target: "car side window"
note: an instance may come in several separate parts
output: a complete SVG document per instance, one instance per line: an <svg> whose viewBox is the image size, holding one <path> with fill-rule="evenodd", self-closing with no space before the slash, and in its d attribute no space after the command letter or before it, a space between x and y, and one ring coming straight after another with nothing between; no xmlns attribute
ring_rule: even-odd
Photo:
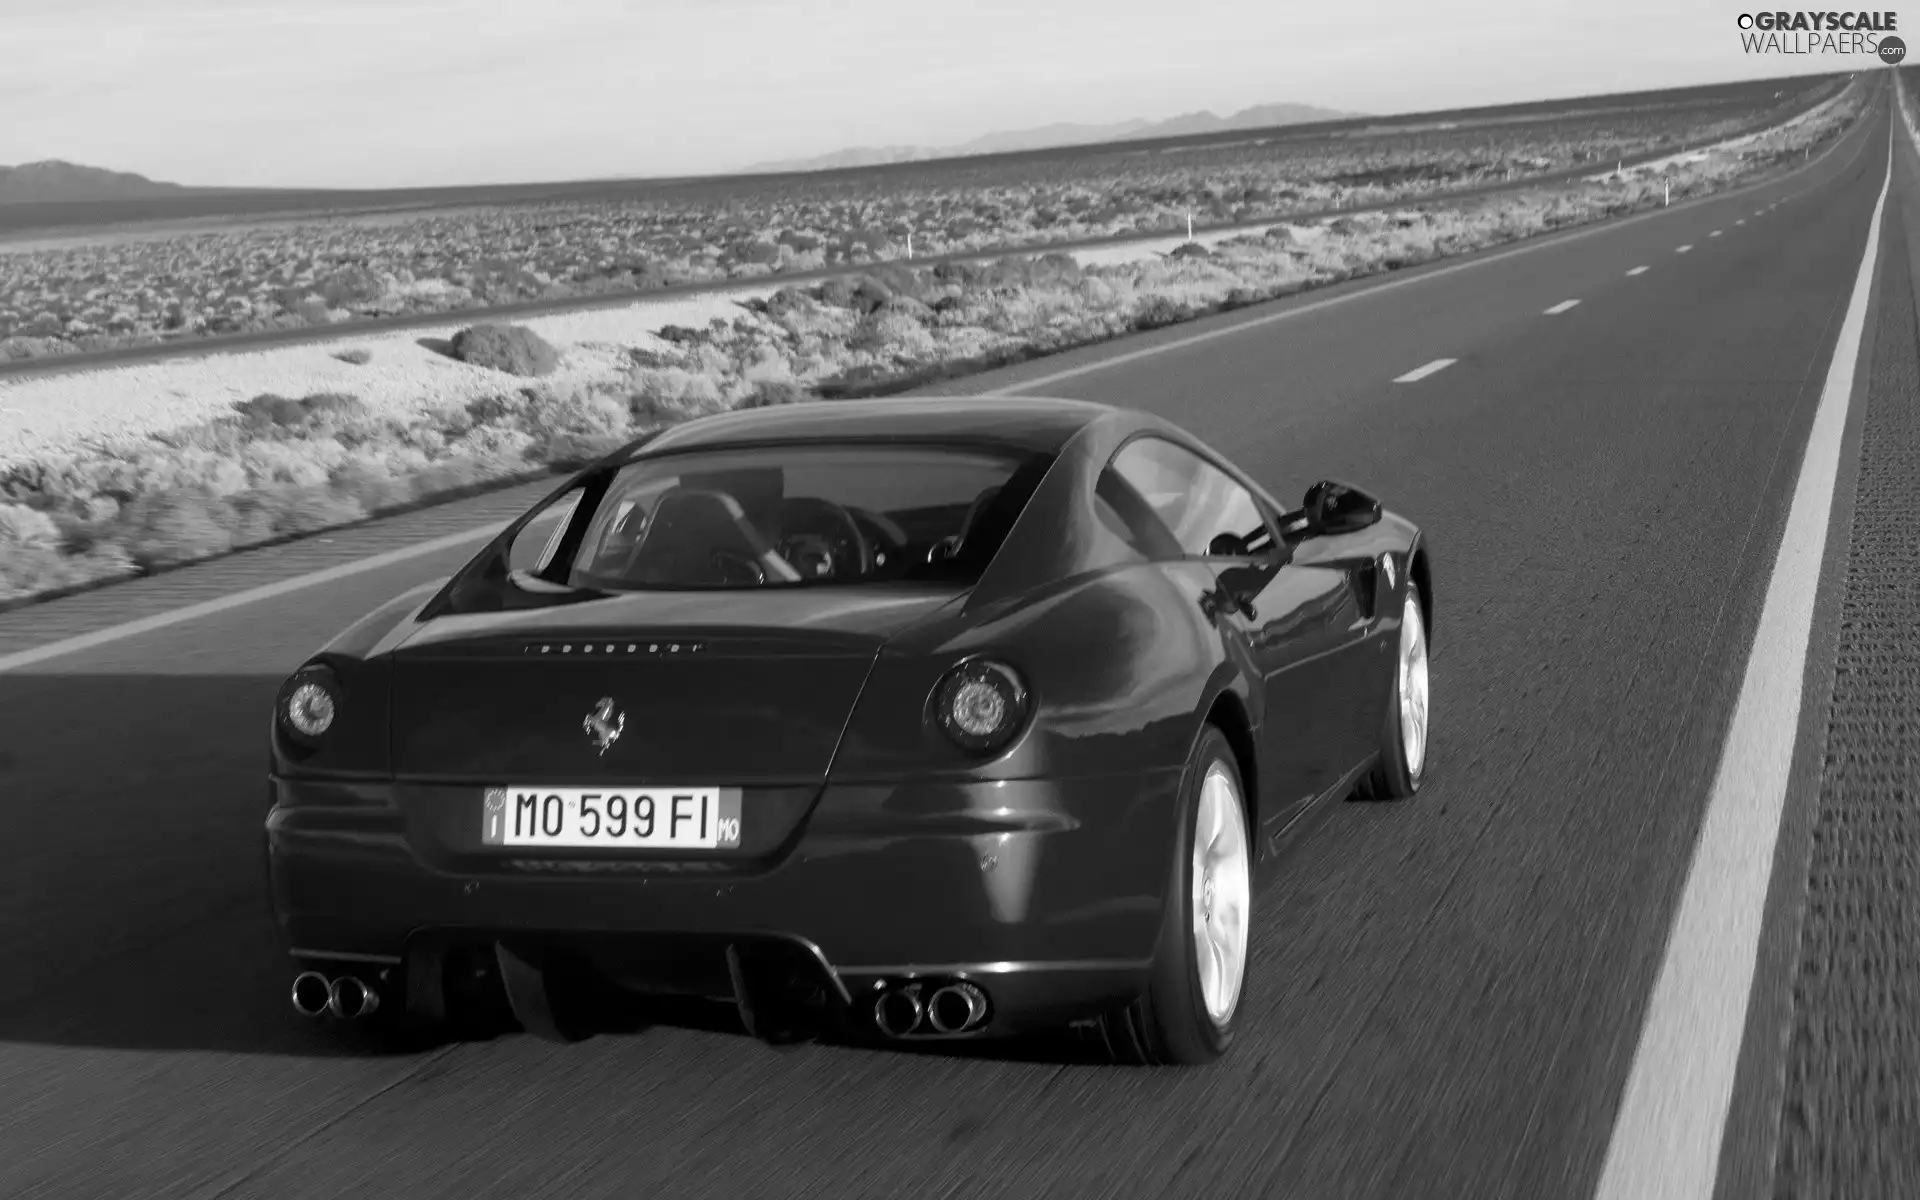
<svg viewBox="0 0 1920 1200"><path fill-rule="evenodd" d="M1144 435L1126 444L1114 457L1110 469L1140 497L1182 555L1189 557L1240 557L1263 554L1275 544L1273 533L1252 493L1219 468L1198 455L1162 438Z"/></svg>
<svg viewBox="0 0 1920 1200"><path fill-rule="evenodd" d="M1102 523L1150 561L1165 561L1185 557L1184 551L1171 532L1155 514L1143 497L1112 468L1108 467L1101 474L1095 487L1095 509Z"/></svg>
<svg viewBox="0 0 1920 1200"><path fill-rule="evenodd" d="M551 506L535 517L515 536L508 549L508 568L538 575L549 566L584 492L584 488L577 487L556 500Z"/></svg>

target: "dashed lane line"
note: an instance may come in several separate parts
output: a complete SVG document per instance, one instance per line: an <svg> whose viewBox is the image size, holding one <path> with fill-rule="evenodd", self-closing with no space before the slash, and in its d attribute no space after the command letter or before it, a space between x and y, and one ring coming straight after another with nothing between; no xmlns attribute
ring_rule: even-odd
<svg viewBox="0 0 1920 1200"><path fill-rule="evenodd" d="M1459 360L1452 358L1438 358L1395 378L1392 382L1401 383L1410 383L1418 381L1442 370Z"/></svg>
<svg viewBox="0 0 1920 1200"><path fill-rule="evenodd" d="M106 644L480 540L500 531L502 522L405 546L359 561L304 574L177 609L0 656L0 673ZM1515 247L1317 301L1046 374L994 387L995 393L1014 394L1220 338L1235 335L1411 285L1442 278L1543 249L1563 246L1668 215L1668 209L1658 209L1611 222L1601 223L1548 240ZM1411 382L1457 361L1443 358L1395 381ZM1708 203L1721 197L1702 197L1699 202Z"/></svg>
<svg viewBox="0 0 1920 1200"><path fill-rule="evenodd" d="M1649 267L1645 265L1639 265L1627 271L1626 275L1630 277L1639 275L1647 271Z"/></svg>
<svg viewBox="0 0 1920 1200"><path fill-rule="evenodd" d="M1569 310L1581 303L1580 299L1569 299L1558 303L1544 310L1543 315L1555 315Z"/></svg>

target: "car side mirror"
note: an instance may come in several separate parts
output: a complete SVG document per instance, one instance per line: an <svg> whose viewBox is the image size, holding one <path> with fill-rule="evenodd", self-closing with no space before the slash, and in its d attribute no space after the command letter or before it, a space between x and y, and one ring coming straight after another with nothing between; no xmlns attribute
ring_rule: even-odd
<svg viewBox="0 0 1920 1200"><path fill-rule="evenodd" d="M1246 541L1230 531L1217 534L1209 544L1208 553L1209 557L1243 557L1248 553Z"/></svg>
<svg viewBox="0 0 1920 1200"><path fill-rule="evenodd" d="M1378 499L1356 487L1333 480L1321 480L1308 488L1302 501L1308 536L1335 536L1357 532L1378 523L1382 519L1383 507Z"/></svg>

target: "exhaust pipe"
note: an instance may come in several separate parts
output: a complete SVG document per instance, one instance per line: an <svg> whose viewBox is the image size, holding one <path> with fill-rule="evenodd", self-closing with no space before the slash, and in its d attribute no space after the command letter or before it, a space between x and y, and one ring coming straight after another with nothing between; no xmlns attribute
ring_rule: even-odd
<svg viewBox="0 0 1920 1200"><path fill-rule="evenodd" d="M333 982L329 991L328 1010L336 1017L350 1020L370 1015L376 1011L379 1005L378 993L354 976L342 976Z"/></svg>
<svg viewBox="0 0 1920 1200"><path fill-rule="evenodd" d="M331 990L325 977L317 971L305 971L296 976L291 989L291 1000L294 1008L300 1015L310 1018L316 1018L327 1012L331 1005Z"/></svg>
<svg viewBox="0 0 1920 1200"><path fill-rule="evenodd" d="M885 990L875 1002L874 1013L876 1023L881 1032L892 1038L906 1037L917 1029L924 1015L924 1010L915 988Z"/></svg>
<svg viewBox="0 0 1920 1200"><path fill-rule="evenodd" d="M961 981L942 987L933 994L927 1005L926 1014L929 1023L936 1032L946 1034L965 1031L979 1025L987 1015L987 998L982 990L970 982Z"/></svg>

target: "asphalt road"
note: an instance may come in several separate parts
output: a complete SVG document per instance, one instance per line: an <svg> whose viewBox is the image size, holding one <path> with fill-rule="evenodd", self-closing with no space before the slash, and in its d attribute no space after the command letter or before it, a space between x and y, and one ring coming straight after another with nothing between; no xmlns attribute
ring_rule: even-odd
<svg viewBox="0 0 1920 1200"><path fill-rule="evenodd" d="M184 339L159 345L81 352L32 359L0 360L0 380L117 367L350 338L357 335L446 326L477 320L501 320L619 306L764 285L807 285L831 278L855 276L902 260L885 260L767 276L714 279L648 289L378 318L360 318L327 325ZM1282 213L1257 220L1195 225L1194 235L1257 230L1277 224L1316 221L1336 216L1400 210L1421 205L1460 203L1507 193L1568 183L1605 171L1602 162L1512 180L1462 187L1380 203ZM946 263L976 263L1007 257L1095 249L1180 236L1181 229L1172 226L1159 231L1011 245L992 251L924 255L907 261L923 269ZM1776 127L1782 121L1776 116L1713 138L1697 138L1663 149L1620 158L1615 165L1631 168ZM388 210L355 208L348 215L361 216ZM4 230L7 214L0 210L0 231Z"/></svg>
<svg viewBox="0 0 1920 1200"><path fill-rule="evenodd" d="M294 1017L259 878L264 723L276 683L315 645L387 595L451 571L466 551L451 548L0 673L0 1081L0 1193L10 1197L1183 1196L1582 1198L1593 1194L1751 642L1809 426L1888 165L1886 104L1822 163L1777 184L1449 268L1408 273L966 381L1138 405L1172 415L1289 494L1326 475L1365 482L1431 531L1437 598L1431 783L1411 804L1338 806L1260 897L1244 1042L1216 1068L1159 1073L1084 1065L1061 1046L977 1058L811 1046L780 1054L725 1028L676 1023L559 1048L525 1038L375 1058ZM1914 541L1916 343L1908 221L1920 218L1920 163L1901 145L1868 325L1870 366L1854 402L1803 727L1825 740L1795 777L1721 1172L1721 1196L1911 1196L1920 1038L1897 1002L1917 906L1885 879L1911 866L1912 734L1889 705L1912 701ZM0 655L482 521L531 493L524 490L0 616Z"/></svg>

